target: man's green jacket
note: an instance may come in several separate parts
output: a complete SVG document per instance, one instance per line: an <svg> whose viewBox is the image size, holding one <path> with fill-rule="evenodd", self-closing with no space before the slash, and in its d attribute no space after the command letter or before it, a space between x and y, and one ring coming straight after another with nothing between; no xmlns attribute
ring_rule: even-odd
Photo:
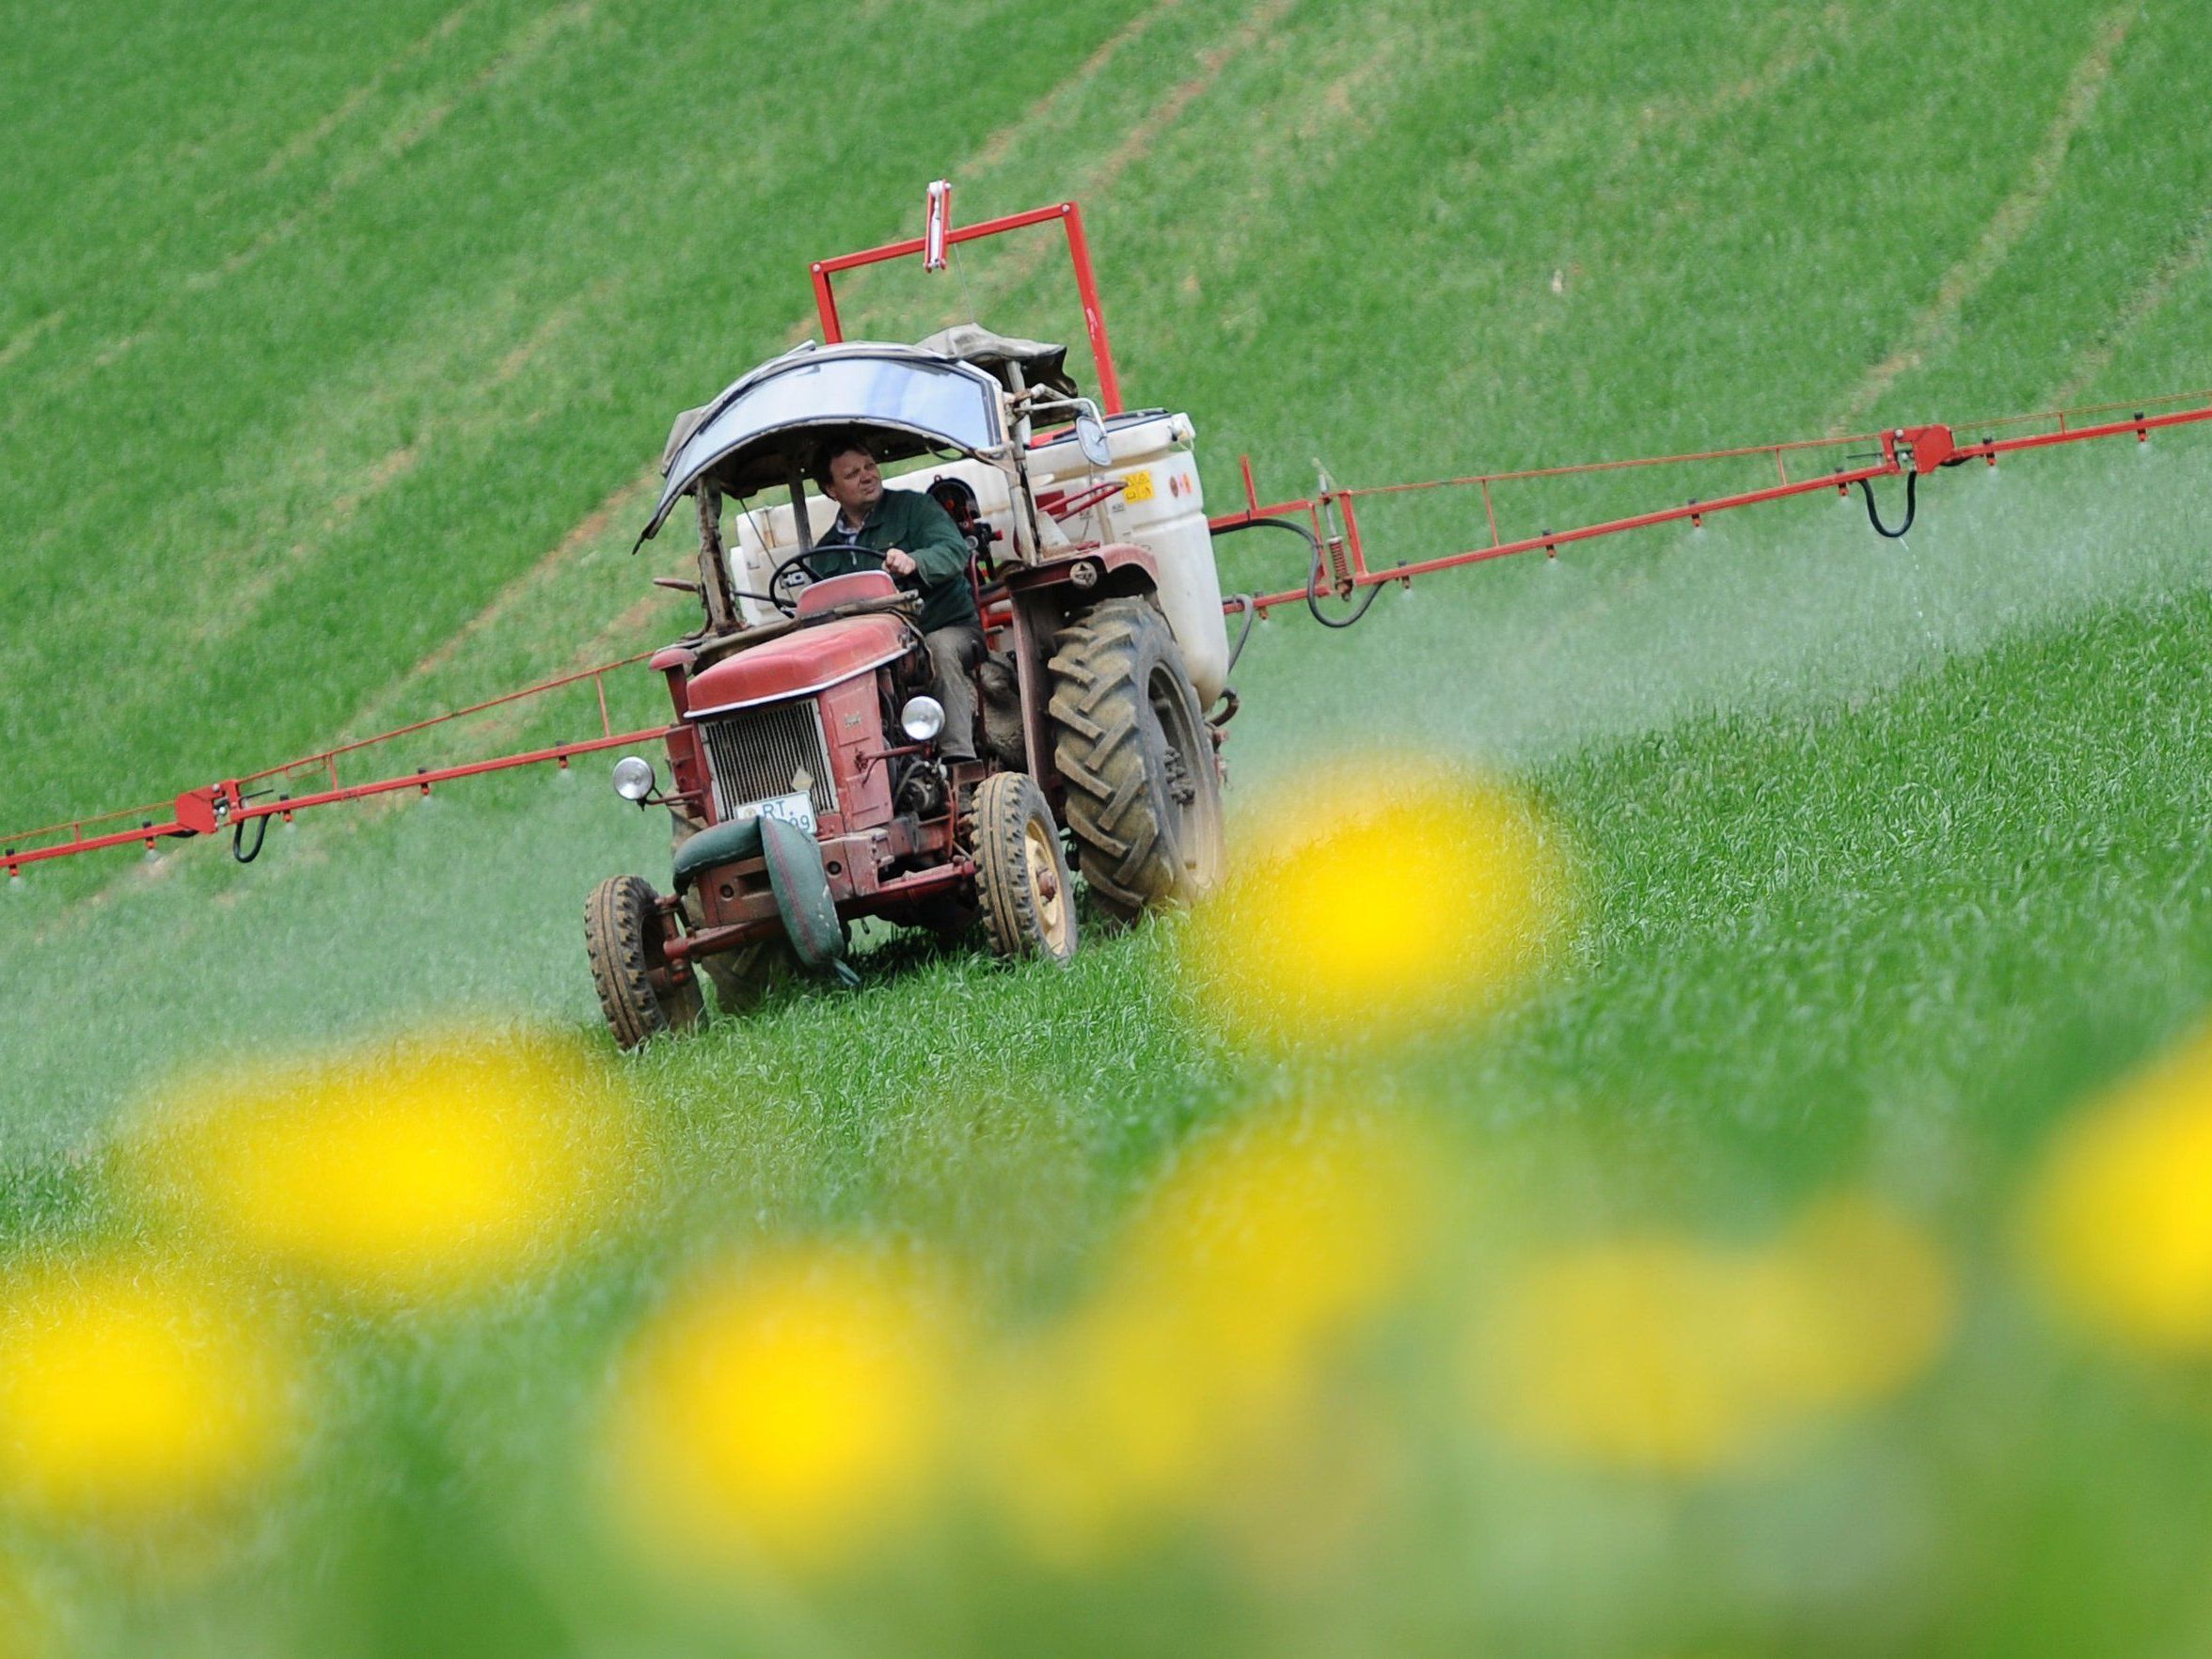
<svg viewBox="0 0 2212 1659"><path fill-rule="evenodd" d="M918 624L926 632L944 627L979 624L973 595L966 576L971 548L942 507L920 491L886 489L857 536L861 546L878 552L899 547L914 557L918 572L906 582L918 583L923 598ZM816 575L827 577L879 568L876 561L861 558L848 548L829 547L818 550L808 562Z"/></svg>

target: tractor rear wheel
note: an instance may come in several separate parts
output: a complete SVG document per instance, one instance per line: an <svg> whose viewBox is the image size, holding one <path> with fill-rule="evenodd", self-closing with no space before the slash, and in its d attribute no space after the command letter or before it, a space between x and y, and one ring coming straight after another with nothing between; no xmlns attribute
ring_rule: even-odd
<svg viewBox="0 0 2212 1659"><path fill-rule="evenodd" d="M942 890L916 903L903 919L907 924L924 929L945 943L956 943L971 935L981 916L980 908L974 901L956 890Z"/></svg>
<svg viewBox="0 0 2212 1659"><path fill-rule="evenodd" d="M771 936L719 953L695 958L691 966L713 987L716 1012L731 1017L752 1010L776 987L789 983L799 972L798 964L782 936Z"/></svg>
<svg viewBox="0 0 2212 1659"><path fill-rule="evenodd" d="M1162 614L1145 597L1102 600L1079 615L1055 638L1050 710L1054 729L1054 763L1066 786L1066 814L1078 845L1080 867L1099 905L1126 922L1150 908L1193 902L1220 881L1224 857L1219 773L1201 703Z"/></svg>
<svg viewBox="0 0 2212 1659"><path fill-rule="evenodd" d="M655 888L639 877L624 874L606 879L589 895L585 916L586 943L593 980L608 1024L623 1050L636 1049L656 1035L687 1029L699 1021L703 1003L696 978L681 973L665 954L664 922Z"/></svg>
<svg viewBox="0 0 2212 1659"><path fill-rule="evenodd" d="M1037 957L1064 965L1077 950L1077 925L1069 878L1060 849L1059 833L1044 794L1026 773L1002 772L988 777L976 790L972 804L977 893L994 954L1006 957Z"/></svg>

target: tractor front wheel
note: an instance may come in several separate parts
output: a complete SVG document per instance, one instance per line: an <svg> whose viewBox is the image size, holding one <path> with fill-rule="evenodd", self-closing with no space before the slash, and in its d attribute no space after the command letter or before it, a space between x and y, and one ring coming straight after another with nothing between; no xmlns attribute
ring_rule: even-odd
<svg viewBox="0 0 2212 1659"><path fill-rule="evenodd" d="M1004 957L1037 957L1064 965L1076 953L1077 926L1068 874L1061 855L1058 830L1043 793L1027 774L1003 771L987 778L975 792L973 804L977 894L994 953Z"/></svg>
<svg viewBox="0 0 2212 1659"><path fill-rule="evenodd" d="M665 953L666 924L656 890L640 877L625 875L608 878L594 889L587 902L585 917L586 942L592 972L604 1013L621 1048L636 1049L656 1035L687 1029L699 1021L703 1004L697 980L670 960Z"/></svg>
<svg viewBox="0 0 2212 1659"><path fill-rule="evenodd" d="M1224 857L1219 772L1202 705L1162 614L1145 597L1105 599L1078 615L1054 640L1051 702L1056 767L1066 786L1066 810L1082 873L1099 905L1124 921L1133 920L1146 908L1193 902L1220 881Z"/></svg>

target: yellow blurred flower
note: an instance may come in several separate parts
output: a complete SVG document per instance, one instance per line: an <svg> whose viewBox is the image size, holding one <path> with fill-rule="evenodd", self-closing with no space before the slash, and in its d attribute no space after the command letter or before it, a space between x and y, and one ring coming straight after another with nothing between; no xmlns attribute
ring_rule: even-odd
<svg viewBox="0 0 2212 1659"><path fill-rule="evenodd" d="M1200 907L1183 940L1201 997L1233 1031L1271 1037L1385 1035L1464 1016L1526 971L1562 908L1564 861L1531 805L1494 782L1428 762L1339 769L1264 807L1241 834L1237 863L1221 890Z"/></svg>
<svg viewBox="0 0 2212 1659"><path fill-rule="evenodd" d="M464 1291L537 1265L601 1214L633 1167L632 1124L608 1079L582 1050L552 1039L455 1031L298 1063L259 1067L194 1087L139 1141L137 1171L156 1204L231 1247L371 1296L411 1301Z"/></svg>
<svg viewBox="0 0 2212 1659"><path fill-rule="evenodd" d="M684 1283L635 1338L611 1404L605 1449L622 1513L642 1543L669 1563L704 1569L758 1561L787 1570L815 1569L849 1558L883 1539L911 1515L945 1451L957 1351L957 1314L947 1292L911 1271L860 1253L825 1249L715 1265Z"/></svg>
<svg viewBox="0 0 2212 1659"><path fill-rule="evenodd" d="M1910 1222L1863 1194L1844 1194L1813 1206L1785 1236L1764 1250L1726 1250L1667 1235L1634 1237L1560 1251L1536 1262L1511 1282L1472 1356L1486 1408L1508 1437L1535 1451L1613 1469L1685 1474L1744 1466L1819 1414L1874 1401L1903 1386L1930 1364L1949 1330L1952 1308L1951 1276L1935 1242Z"/></svg>
<svg viewBox="0 0 2212 1659"><path fill-rule="evenodd" d="M1765 1427L1743 1321L1759 1316L1752 1298L1763 1286L1738 1263L1673 1239L1651 1238L1588 1247L1540 1262L1514 1287L1488 1335L1487 1363L1497 1369L1495 1406L1504 1428L1526 1445L1609 1464L1666 1469L1698 1469L1736 1458Z"/></svg>
<svg viewBox="0 0 2212 1659"><path fill-rule="evenodd" d="M29 1511L55 1519L148 1520L240 1498L268 1474L294 1439L296 1373L290 1349L261 1314L214 1282L168 1267L121 1257L22 1270L0 1286L0 1496Z"/></svg>
<svg viewBox="0 0 2212 1659"><path fill-rule="evenodd" d="M2045 1288L2062 1307L2090 1328L2155 1352L2195 1355L2212 1351L2212 1032L2196 1037L2125 1082L2058 1133L2027 1193L2024 1219L2030 1253Z"/></svg>
<svg viewBox="0 0 2212 1659"><path fill-rule="evenodd" d="M1775 1328L1784 1338L1768 1356L1778 1393L1806 1408L1847 1407L1887 1398L1932 1365L1950 1334L1955 1313L1955 1279L1936 1243L1923 1227L1865 1192L1834 1193L1808 1207L1766 1258L1787 1274L1797 1317Z"/></svg>
<svg viewBox="0 0 2212 1659"><path fill-rule="evenodd" d="M1093 1297L1009 1366L989 1413L990 1472L1023 1540L1045 1559L1075 1564L1118 1551L1219 1499L1239 1470L1270 1458L1309 1408L1325 1359L1407 1281L1427 1218L1428 1192L1412 1138L1322 1114L1291 1112L1207 1138L1163 1180L1120 1240L1113 1269Z"/></svg>

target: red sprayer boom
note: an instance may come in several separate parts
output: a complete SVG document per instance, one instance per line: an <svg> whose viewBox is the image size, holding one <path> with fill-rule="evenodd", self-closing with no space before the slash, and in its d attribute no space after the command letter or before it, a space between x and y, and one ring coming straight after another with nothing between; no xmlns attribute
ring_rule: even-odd
<svg viewBox="0 0 2212 1659"><path fill-rule="evenodd" d="M1898 427L1871 434L1413 482L1337 489L1325 476L1314 496L1262 502L1248 457L1241 462L1242 507L1206 521L1213 536L1258 527L1292 531L1307 545L1308 571L1304 584L1229 599L1226 608L1253 614L1302 600L1319 621L1340 628L1358 619L1380 587L1454 568L1683 521L1698 526L1714 514L1828 491L1861 490L1872 527L1886 537L1903 537L1918 514L1920 479L1942 469L2020 451L2131 435L2144 443L2154 432L2212 419L2212 390L2132 404L2065 410L1961 424ZM487 772L547 764L565 768L576 755L653 744L679 734L677 725L618 733L608 713L604 676L645 660L641 653L244 776L186 790L171 802L51 825L0 840L0 865L13 882L29 864L103 848L229 831L240 861L254 858L268 819L319 806L412 790ZM1123 403L1079 206L1067 201L961 227L951 225L951 185L941 181L930 187L924 236L820 261L810 271L825 340L844 339L832 281L838 273L920 254L928 269L942 268L955 248L979 238L1057 226L1066 240L1099 396L1091 419L1121 417ZM1762 458L1773 464L1772 483L1509 541L1498 529L1498 487L1573 475ZM522 752L348 782L339 766L404 735L587 682L597 691L598 734ZM1473 490L1480 497L1489 543L1461 552L1379 563L1362 532L1359 504L1377 497L1445 489ZM1068 523L1107 497L1153 488L1149 472L1038 497L1038 504ZM1877 482L1902 478L1904 500L1898 523L1886 523L1874 495ZM1349 599L1368 591L1351 612L1330 616L1321 598ZM1009 604L1004 583L978 592L986 607ZM1028 440L1030 455L1066 437L1047 432ZM1209 587L1201 613L1211 616L1213 588ZM1961 444L1959 430L1986 434Z"/></svg>
<svg viewBox="0 0 2212 1659"><path fill-rule="evenodd" d="M184 791L172 803L126 809L95 817L67 821L11 836L0 859L10 880L20 879L20 867L53 859L141 842L150 852L159 839L232 831L234 855L244 863L257 856L268 817L291 821L295 812L413 789L425 796L440 782L528 766L552 764L565 770L573 756L649 743L669 735L666 726L616 734L608 715L603 680L608 672L645 661L649 654L640 654L560 677L237 778ZM587 682L596 690L601 735L531 750L349 783L340 780L340 762L420 732ZM155 812L168 812L167 821L155 821Z"/></svg>
<svg viewBox="0 0 2212 1659"><path fill-rule="evenodd" d="M2028 429L1961 445L1951 425L1933 424L1837 437L1347 489L1325 488L1315 496L1261 503L1248 457L1241 463L1246 506L1209 521L1217 532L1273 522L1309 532L1316 555L1308 585L1256 596L1251 604L1260 613L1284 603L1317 600L1323 592L1344 599L1356 592L1458 567L1540 550L1550 557L1562 545L1685 520L1696 526L1712 514L1834 489L1841 496L1860 488L1873 529L1891 540L1903 537L1916 520L1920 477L1979 459L1993 467L2005 453L2131 435L2143 443L2157 430L2212 420L2212 389L2125 404L2049 411L1971 423L1967 430ZM1777 477L1772 485L1509 541L1499 534L1494 492L1499 485L1578 475L1761 457L1772 459ZM1466 551L1382 566L1370 563L1358 519L1358 501L1371 498L1451 488L1480 492L1491 543ZM1883 520L1872 491L1876 480L1904 479L1904 513L1894 528ZM1856 465L1809 471L1805 460L1823 451L1866 451ZM2174 404L2188 405L2157 414L2148 411Z"/></svg>

